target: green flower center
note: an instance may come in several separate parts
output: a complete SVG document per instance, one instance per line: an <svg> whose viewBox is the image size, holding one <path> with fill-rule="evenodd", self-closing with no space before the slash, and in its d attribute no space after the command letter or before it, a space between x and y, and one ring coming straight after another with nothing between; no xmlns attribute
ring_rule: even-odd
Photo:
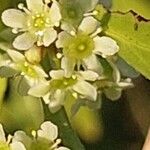
<svg viewBox="0 0 150 150"><path fill-rule="evenodd" d="M7 143L0 141L0 150L10 150L10 149Z"/></svg>
<svg viewBox="0 0 150 150"><path fill-rule="evenodd" d="M77 59L81 59L86 58L91 55L94 48L94 42L92 38L88 35L84 34L76 34L78 35L74 37L65 44L64 50L64 54L69 57L71 57Z"/></svg>
<svg viewBox="0 0 150 150"><path fill-rule="evenodd" d="M32 66L26 62L22 64L18 64L18 69L25 74L31 77L37 77L37 73L36 72Z"/></svg>
<svg viewBox="0 0 150 150"><path fill-rule="evenodd" d="M53 80L51 83L51 87L54 89L63 89L73 86L75 83L76 85L77 80L75 76L75 78L71 77L72 78L65 78L64 76L64 78L57 80Z"/></svg>
<svg viewBox="0 0 150 150"><path fill-rule="evenodd" d="M52 150L50 149L54 143L50 141L46 140L48 139L41 138L37 138L39 139L34 140L31 145L30 150Z"/></svg>
<svg viewBox="0 0 150 150"><path fill-rule="evenodd" d="M50 22L50 18L46 16L48 15L45 13L38 13L40 14L36 14L29 18L28 22L28 26L32 31L33 29L37 31L41 31L47 27L49 27L51 25Z"/></svg>

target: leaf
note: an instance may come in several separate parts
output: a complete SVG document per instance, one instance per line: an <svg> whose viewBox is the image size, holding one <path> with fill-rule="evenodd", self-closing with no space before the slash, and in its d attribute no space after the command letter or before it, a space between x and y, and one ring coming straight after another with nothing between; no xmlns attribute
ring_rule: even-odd
<svg viewBox="0 0 150 150"><path fill-rule="evenodd" d="M114 11L119 11L124 12L124 13L129 11L132 10L139 15L147 19L150 19L150 10L149 12L150 4L150 0L126 0L128 1L124 0L112 0L112 6L111 10Z"/></svg>
<svg viewBox="0 0 150 150"><path fill-rule="evenodd" d="M150 34L150 23L148 22L141 22L138 24L138 28L137 31L134 27L135 23L135 19L133 15L130 13L123 15L115 13L112 13L112 14L108 23L108 27L106 31L106 33L109 37L110 36L115 39L120 47L120 51L119 54L127 63L133 67L142 74L149 79L150 79Z"/></svg>
<svg viewBox="0 0 150 150"><path fill-rule="evenodd" d="M3 66L1 67L0 68L0 77L6 77L7 78L12 77L18 74L18 72L10 67Z"/></svg>
<svg viewBox="0 0 150 150"><path fill-rule="evenodd" d="M85 149L81 143L78 137L77 136L77 135L73 130L69 122L65 111L63 107L60 111L59 111L54 114L51 114L46 104L43 103L45 114L45 120L49 120L56 124L58 126L59 130L59 135L62 140L64 146L65 146L71 149L72 150L85 150Z"/></svg>

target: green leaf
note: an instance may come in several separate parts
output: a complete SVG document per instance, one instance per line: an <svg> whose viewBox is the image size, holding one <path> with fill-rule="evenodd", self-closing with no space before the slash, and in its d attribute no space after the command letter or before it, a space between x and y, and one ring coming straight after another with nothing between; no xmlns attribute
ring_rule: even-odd
<svg viewBox="0 0 150 150"><path fill-rule="evenodd" d="M18 74L18 72L10 67L9 67L4 66L0 67L0 77L4 77L9 78L7 77L12 77Z"/></svg>
<svg viewBox="0 0 150 150"><path fill-rule="evenodd" d="M150 10L149 12L150 8L149 10L150 6L150 0L126 0L128 1L124 0L112 0L112 6L111 10L116 11L127 12L131 10L138 14L139 15L147 19L150 19Z"/></svg>
<svg viewBox="0 0 150 150"><path fill-rule="evenodd" d="M120 51L119 54L127 63L133 67L142 74L149 79L150 79L150 34L150 23L148 22L140 22L138 25L137 31L134 27L135 23L135 19L133 15L130 13L123 15L115 13L112 13L112 14L108 23L108 30L107 28L106 33L109 37L110 36L115 39L120 47Z"/></svg>
<svg viewBox="0 0 150 150"><path fill-rule="evenodd" d="M62 140L64 146L65 146L71 149L72 150L85 150L85 149L81 143L75 132L73 130L70 124L65 111L63 107L61 110L54 114L51 114L47 106L43 103L45 114L45 120L49 120L56 124L58 126L59 130L59 135Z"/></svg>

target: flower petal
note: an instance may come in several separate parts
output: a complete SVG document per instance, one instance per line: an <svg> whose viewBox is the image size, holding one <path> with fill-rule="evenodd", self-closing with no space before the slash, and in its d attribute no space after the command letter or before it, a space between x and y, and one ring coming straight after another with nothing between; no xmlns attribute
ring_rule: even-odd
<svg viewBox="0 0 150 150"><path fill-rule="evenodd" d="M61 63L61 68L64 69L65 73L66 78L67 77L70 77L71 76L75 66L75 60L73 59L71 59L67 57L63 57Z"/></svg>
<svg viewBox="0 0 150 150"><path fill-rule="evenodd" d="M25 33L21 35L17 37L16 37L13 43L13 45L16 49L21 50L25 50L29 49L33 46L36 41L36 37L28 33Z"/></svg>
<svg viewBox="0 0 150 150"><path fill-rule="evenodd" d="M84 32L85 33L90 34L94 32L95 30L96 32L97 27L98 29L99 23L94 17L88 16L90 17L85 17L81 23L78 29Z"/></svg>
<svg viewBox="0 0 150 150"><path fill-rule="evenodd" d="M24 131L16 131L12 140L13 143L18 141L19 142L23 143L27 148L29 148L32 142L31 138L29 136L28 137Z"/></svg>
<svg viewBox="0 0 150 150"><path fill-rule="evenodd" d="M54 113L58 111L62 106L64 102L65 96L65 92L64 92L61 90L56 90L53 96L52 95L52 99L51 97L49 103L49 108L52 114L53 113Z"/></svg>
<svg viewBox="0 0 150 150"><path fill-rule="evenodd" d="M39 65L34 65L33 68L37 74L39 78L43 78L46 77L47 79L48 76L41 66Z"/></svg>
<svg viewBox="0 0 150 150"><path fill-rule="evenodd" d="M41 130L38 130L37 133L39 137L45 138L51 141L53 141L57 138L58 134L58 130L57 126L52 123L53 122L47 121L45 122L41 125Z"/></svg>
<svg viewBox="0 0 150 150"><path fill-rule="evenodd" d="M25 60L25 59L24 55L19 52L18 52L14 50L8 50L7 52L10 58L16 63L20 62L24 62Z"/></svg>
<svg viewBox="0 0 150 150"><path fill-rule="evenodd" d="M33 0L26 0L27 6L29 10L37 12L42 11L43 6L44 4L42 0L35 0L37 1Z"/></svg>
<svg viewBox="0 0 150 150"><path fill-rule="evenodd" d="M20 142L14 142L10 144L10 149L13 150L26 150L25 146Z"/></svg>
<svg viewBox="0 0 150 150"><path fill-rule="evenodd" d="M2 124L0 124L0 141L6 142L5 134Z"/></svg>
<svg viewBox="0 0 150 150"><path fill-rule="evenodd" d="M24 28L26 25L26 21L27 17L26 19L26 14L19 10L15 9L7 9L9 10L5 10L2 14L2 20L4 24L10 27L15 28Z"/></svg>
<svg viewBox="0 0 150 150"><path fill-rule="evenodd" d="M84 64L86 68L87 69L97 72L98 74L102 74L103 70L103 67L102 66L95 55L92 55L90 56L82 61L84 61Z"/></svg>
<svg viewBox="0 0 150 150"><path fill-rule="evenodd" d="M55 0L53 0L52 7L51 5L50 12L50 17L52 22L56 27L58 23L58 26L61 19L61 15L58 2Z"/></svg>
<svg viewBox="0 0 150 150"><path fill-rule="evenodd" d="M97 93L96 88L89 83L88 82L79 80L73 87L74 90L78 93L82 95L83 97L93 101L96 101L97 97Z"/></svg>
<svg viewBox="0 0 150 150"><path fill-rule="evenodd" d="M40 82L40 83L34 86L29 89L28 94L36 97L42 97L46 95L50 88L49 86L49 82Z"/></svg>
<svg viewBox="0 0 150 150"><path fill-rule="evenodd" d="M56 47L59 48L63 48L65 44L66 43L72 38L71 35L70 36L67 32L63 31L62 32L58 34L58 40L56 42Z"/></svg>
<svg viewBox="0 0 150 150"><path fill-rule="evenodd" d="M62 70L52 70L51 72L50 70L50 75L52 79L59 79L64 77L64 71Z"/></svg>
<svg viewBox="0 0 150 150"><path fill-rule="evenodd" d="M99 75L95 72L88 70L86 71L80 71L79 73L83 79L83 80L94 81L98 79Z"/></svg>
<svg viewBox="0 0 150 150"><path fill-rule="evenodd" d="M57 148L57 150L71 150L69 148L61 146L62 147Z"/></svg>
<svg viewBox="0 0 150 150"><path fill-rule="evenodd" d="M105 57L113 55L119 51L119 48L116 42L116 40L115 42L112 38L104 36L102 37L98 37L98 36L94 38L95 46L95 53L99 55L103 55L101 56Z"/></svg>
<svg viewBox="0 0 150 150"><path fill-rule="evenodd" d="M56 30L52 29L54 28L50 28L46 30L44 34L43 40L45 48L46 47L47 47L53 42L54 42L57 37L57 33Z"/></svg>

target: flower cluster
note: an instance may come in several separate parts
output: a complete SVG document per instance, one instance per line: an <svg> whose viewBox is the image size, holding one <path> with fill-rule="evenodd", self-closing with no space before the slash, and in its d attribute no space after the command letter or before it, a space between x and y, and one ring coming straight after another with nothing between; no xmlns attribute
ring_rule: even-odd
<svg viewBox="0 0 150 150"><path fill-rule="evenodd" d="M2 14L2 20L5 25L12 28L12 32L17 35L13 42L13 48L8 48L6 52L0 58L0 76L7 77L23 76L26 80L29 86L27 93L28 94L33 96L42 98L47 105L48 103L51 112L55 112L60 109L69 95L72 95L75 100L83 100L91 102L95 102L98 101L98 97L104 93L109 99L114 100L118 99L120 97L122 89L132 86L131 79L122 79L118 68L115 62L119 48L115 40L110 37L108 37L101 31L103 30L100 23L96 18L97 12L95 8L98 3L98 0L88 0L88 2L84 0L58 0L60 1L52 0L35 0L37 1L30 0L26 0L27 8L22 4L17 5L20 10L16 9L11 9L5 10ZM52 62L48 67L43 63L47 58L49 62L57 60L59 67L54 67ZM40 138L35 142L42 142ZM44 134L39 130L40 135Z"/></svg>
<svg viewBox="0 0 150 150"><path fill-rule="evenodd" d="M0 149L3 150L69 150L69 148L61 146L59 147L57 146L61 143L61 139L57 139L58 134L58 130L57 126L52 123L53 122L47 121L43 123L42 123L41 127L42 128L37 131L32 131L32 134L28 136L24 131L16 131L13 136L9 135L8 136L7 140L6 141L5 133L1 124L0 125Z"/></svg>

